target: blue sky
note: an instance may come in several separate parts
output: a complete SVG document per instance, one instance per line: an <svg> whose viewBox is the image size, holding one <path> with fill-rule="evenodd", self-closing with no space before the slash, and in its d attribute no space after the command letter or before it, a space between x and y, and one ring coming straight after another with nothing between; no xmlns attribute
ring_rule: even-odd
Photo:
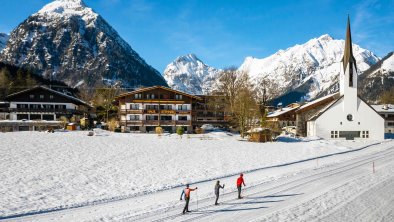
<svg viewBox="0 0 394 222"><path fill-rule="evenodd" d="M394 0L364 0L360 1L350 0L304 0L298 1L288 0L155 0L83 0L87 5L92 8L111 24L119 33L147 62L162 73L166 66L178 56L190 53L194 53L207 64L219 68L231 66L239 66L247 55L262 58L270 55L281 49L285 49L296 44L301 44L313 38L328 34L337 39L344 39L347 15L350 13L353 36L353 42L372 51L381 57L394 50ZM2 8L0 15L0 32L8 33L31 14L37 11L52 0L0 0Z"/></svg>

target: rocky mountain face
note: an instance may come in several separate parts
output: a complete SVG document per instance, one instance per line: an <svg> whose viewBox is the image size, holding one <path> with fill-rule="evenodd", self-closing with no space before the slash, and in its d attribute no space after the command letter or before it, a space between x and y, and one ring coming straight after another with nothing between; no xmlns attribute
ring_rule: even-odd
<svg viewBox="0 0 394 222"><path fill-rule="evenodd" d="M386 91L392 90L394 87L394 52L391 52L380 61L361 74L359 77L358 88L360 96L365 99L371 103L376 103L379 101L379 97Z"/></svg>
<svg viewBox="0 0 394 222"><path fill-rule="evenodd" d="M102 17L84 4L82 0L55 0L44 7L21 23L11 34L7 46L0 52L0 61L22 67L27 67L41 73L44 77L63 81L72 87L81 85L92 86L104 83L109 85L116 83L126 87L161 85L168 86L160 73L145 62L119 35Z"/></svg>
<svg viewBox="0 0 394 222"><path fill-rule="evenodd" d="M188 54L188 55L177 57L173 62L168 65L164 71L164 77L171 88L182 91L192 94L209 94L209 93L218 77L220 70L214 68L207 65L199 59L193 54Z"/></svg>
<svg viewBox="0 0 394 222"><path fill-rule="evenodd" d="M8 35L4 33L0 33L0 51L4 49L9 38L9 37Z"/></svg>
<svg viewBox="0 0 394 222"><path fill-rule="evenodd" d="M324 35L317 38L313 39L301 45L296 45L285 50L281 50L267 58L259 59L247 57L239 69L249 73L251 80L258 83L263 80L274 84L277 91L273 90L269 90L278 96L283 95L289 95L292 101L299 101L302 99L312 99L330 87L337 79L340 72L340 63L343 56L344 44L344 40L336 40L328 35ZM357 45L353 44L353 51L359 71L362 72L368 69L372 65L379 61L379 58L369 51Z"/></svg>

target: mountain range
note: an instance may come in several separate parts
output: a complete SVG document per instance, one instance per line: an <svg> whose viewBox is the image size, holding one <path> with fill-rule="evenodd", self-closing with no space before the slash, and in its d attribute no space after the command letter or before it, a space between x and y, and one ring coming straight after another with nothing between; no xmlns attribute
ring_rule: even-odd
<svg viewBox="0 0 394 222"><path fill-rule="evenodd" d="M90 87L98 85L112 85L116 84L126 87L132 87L158 85L167 85L162 75L156 70L145 62L115 30L99 15L90 8L86 6L82 0L56 0L46 5L42 9L30 16L11 32L7 44L0 54L0 61L10 64L31 69L49 79L61 80L71 86L78 86L85 85Z"/></svg>
<svg viewBox="0 0 394 222"><path fill-rule="evenodd" d="M325 34L317 38L312 39L305 43L300 45L296 45L285 50L280 50L272 55L261 59L250 57L246 57L244 61L238 70L248 74L252 83L257 87L261 87L263 83L267 89L268 95L274 104L281 102L285 104L296 101L314 99L326 93L330 90L339 90L335 86L340 70L340 64L342 59L344 46L344 40L338 40L334 39L329 35ZM176 89L181 89L192 94L194 89L212 89L215 85L213 80L217 78L220 74L220 70L209 66L205 64L195 56L186 56L178 57L175 61L168 65L164 73L165 78L170 86ZM379 62L380 58L370 51L353 43L353 51L360 74ZM198 93L206 93L207 91L202 90Z"/></svg>

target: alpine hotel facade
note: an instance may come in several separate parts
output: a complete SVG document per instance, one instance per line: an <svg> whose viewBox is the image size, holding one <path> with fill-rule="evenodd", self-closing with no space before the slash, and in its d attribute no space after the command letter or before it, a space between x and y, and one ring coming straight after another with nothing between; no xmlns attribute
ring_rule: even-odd
<svg viewBox="0 0 394 222"><path fill-rule="evenodd" d="M153 86L122 94L116 97L119 104L120 125L123 132L154 132L157 126L161 126L164 132L176 132L176 128L180 126L184 128L185 132L191 133L193 132L192 121L192 104L197 100L201 100L201 98L196 96L185 93L162 86Z"/></svg>

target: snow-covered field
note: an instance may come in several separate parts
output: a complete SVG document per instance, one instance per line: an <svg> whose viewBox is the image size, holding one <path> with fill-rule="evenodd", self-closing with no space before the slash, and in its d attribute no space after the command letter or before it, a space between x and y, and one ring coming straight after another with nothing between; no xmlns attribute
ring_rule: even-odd
<svg viewBox="0 0 394 222"><path fill-rule="evenodd" d="M1 144L0 149L0 218L5 218L13 215L28 214L36 212L45 212L57 209L88 205L133 197L181 186L186 183L196 183L235 175L241 172L249 172L251 176L254 171L266 167L299 161L335 153L343 152L365 147L379 142L359 142L313 140L295 141L289 138L281 140L286 142L264 143L252 143L239 140L239 136L222 132L215 132L203 135L195 135L185 136L181 139L176 135L164 135L160 137L152 134L131 134L111 133L107 135L88 137L86 132L57 132L52 134L41 132L0 133ZM340 156L325 163L321 160L320 164L331 164L352 157L346 156ZM265 177L248 178L250 184L261 182ZM212 190L201 190L200 196L211 195ZM292 169L296 171L310 168L310 166L302 166ZM277 171L269 177L279 176L285 172Z"/></svg>

